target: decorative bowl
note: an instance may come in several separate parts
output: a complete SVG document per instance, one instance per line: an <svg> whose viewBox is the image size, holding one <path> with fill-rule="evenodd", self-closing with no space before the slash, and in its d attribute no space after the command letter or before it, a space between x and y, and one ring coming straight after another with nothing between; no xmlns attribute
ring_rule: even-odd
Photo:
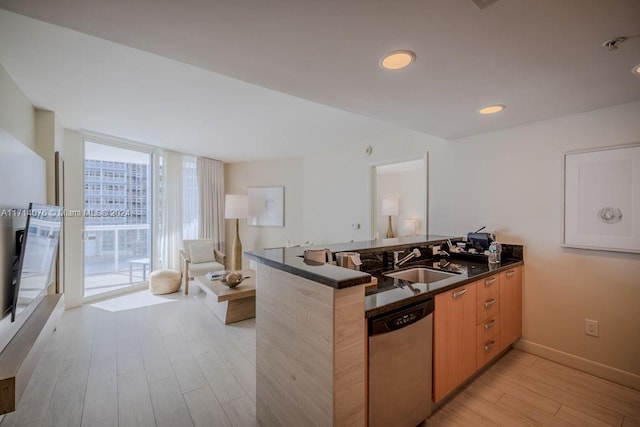
<svg viewBox="0 0 640 427"><path fill-rule="evenodd" d="M220 280L221 283L226 286L230 288L233 288L239 285L246 277L243 276L241 272L230 272L222 277Z"/></svg>

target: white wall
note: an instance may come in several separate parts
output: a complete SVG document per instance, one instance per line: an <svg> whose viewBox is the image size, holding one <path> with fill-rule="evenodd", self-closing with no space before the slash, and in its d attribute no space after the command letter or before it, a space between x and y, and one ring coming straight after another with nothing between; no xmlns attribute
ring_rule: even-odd
<svg viewBox="0 0 640 427"><path fill-rule="evenodd" d="M371 167L376 164L419 158L429 151L429 176L443 176L450 161L446 140L407 130L378 135L375 139L355 142L338 150L327 151L319 150L303 159L299 158L225 164L225 185L226 193L244 194L247 186L285 185L285 228L249 227L241 220L240 229L243 251L284 245L286 239L298 243L310 241L317 245L354 240L369 240L371 215ZM431 224L430 232L434 234L444 230L447 215L446 198L448 194L446 179L430 188ZM233 222L226 221L227 252L229 254L234 233ZM372 156L367 156L364 150L370 145L373 149ZM361 224L361 228L357 230L352 228L353 223Z"/></svg>
<svg viewBox="0 0 640 427"><path fill-rule="evenodd" d="M0 65L0 167L2 174L0 197L0 209L13 208L26 208L29 202L45 203L44 182L40 179L45 172L39 169L44 167L44 161L29 164L35 150L35 113L31 104L5 69ZM14 246L13 241L14 237L13 222L9 217L0 218L0 262L0 280L4 281L9 280L9 262L13 254ZM14 182L24 171L25 164L35 168L30 182L18 179L18 182ZM0 312L8 305L8 295L5 295L5 286L3 282L0 286ZM22 145L26 146L30 150L25 149Z"/></svg>
<svg viewBox="0 0 640 427"><path fill-rule="evenodd" d="M377 174L376 192L378 196L377 199L375 215L377 215L376 228L379 238L385 238L388 226L388 216L381 215L383 198L397 198L399 202L399 216L392 216L392 225L395 236L405 236L409 234L403 229L403 221L406 219L414 219L419 221L419 226L416 234L425 234L425 225L423 219L423 215L426 208L423 195L426 192L427 184L424 179L424 171L419 168L400 172Z"/></svg>
<svg viewBox="0 0 640 427"><path fill-rule="evenodd" d="M431 182L429 189L430 214L429 223L429 234L439 234L447 228L448 202L448 183L445 178L450 160L448 144L445 140L409 130L403 130L379 135L375 138L356 142L339 150L331 151L320 151L304 158L304 202L303 239L319 244L336 242L370 240L371 206L371 166L382 162L401 161L422 156L429 151L429 175ZM365 154L366 146L370 146L374 149L371 157ZM351 227L355 222L362 225L358 231Z"/></svg>
<svg viewBox="0 0 640 427"><path fill-rule="evenodd" d="M61 155L63 154L62 145L63 141L61 135L63 130L54 112L43 110L35 110L35 151L45 160L46 166L46 203L53 205L55 204L55 186L56 182L55 175L55 152L59 151ZM59 277L64 278L64 239L62 238L59 244L59 252L60 266ZM55 281L48 287L48 293L51 294L55 293ZM64 282L62 278L61 291L63 291Z"/></svg>
<svg viewBox="0 0 640 427"><path fill-rule="evenodd" d="M46 202L45 177L45 161L27 146L2 129L0 129L0 184L0 211L7 209L26 209L30 202L42 203ZM25 226L26 217L16 218L6 215L0 214L0 352L2 350L29 316L29 311L36 307L31 307L16 318L16 323L11 323L9 314L4 312L12 303L13 294L9 286L11 278L10 266L15 254L15 233L17 229Z"/></svg>
<svg viewBox="0 0 640 427"><path fill-rule="evenodd" d="M475 136L449 142L412 131L393 132L367 141L360 141L340 150L325 152L320 149L315 154L304 158L302 197L302 240L310 240L317 244L367 239L370 216L370 165L384 161L401 160L429 151L429 174L430 234L463 235L484 225L490 230L496 230L499 240L525 245L524 290L524 338L520 345L528 350L579 368L640 388L640 341L638 337L640 289L640 255L562 248L562 153L573 150L636 142L640 141L640 102L614 107ZM295 181L301 173L298 169L287 172L275 162L262 162L257 168L251 163L228 165L227 188L238 190L249 181L273 184L283 180ZM600 338L589 337L584 334L584 318L600 321ZM373 155L366 156L365 147L373 146ZM352 230L351 223L361 223L361 230ZM246 173L252 173L250 181L241 177ZM265 233L268 229L254 229L254 233ZM273 173L285 173L276 179Z"/></svg>
<svg viewBox="0 0 640 427"><path fill-rule="evenodd" d="M83 296L84 276L84 242L82 238L85 219L81 216L67 216L64 221L65 259L65 307L69 308L81 305ZM65 169L64 181L65 185L65 209L84 211L84 138L79 132L71 130L64 130Z"/></svg>
<svg viewBox="0 0 640 427"><path fill-rule="evenodd" d="M31 104L0 63L0 209L13 208L26 208L29 202L43 203L46 199L45 184L45 162L33 152L35 148L35 113ZM0 217L0 280L6 282L10 280L8 268L14 252L14 220L9 217ZM0 316L0 352L20 328L29 315L28 311L23 313L12 323L9 315ZM0 286L0 312L4 310L10 302L10 296L4 282Z"/></svg>
<svg viewBox="0 0 640 427"><path fill-rule="evenodd" d="M303 202L303 158L290 158L267 161L246 162L225 164L225 194L245 194L248 186L284 186L285 208L285 227L263 227L247 226L246 221L240 220L240 235L243 251L260 249L267 247L277 247L284 246L287 239L295 243L301 243L302 239ZM230 258L232 245L235 234L235 221L226 220L226 253ZM248 262L245 258L244 265L248 269Z"/></svg>
<svg viewBox="0 0 640 427"><path fill-rule="evenodd" d="M35 150L35 113L32 105L2 65L0 63L0 128L8 132L21 142L33 150Z"/></svg>
<svg viewBox="0 0 640 427"><path fill-rule="evenodd" d="M524 305L524 344L528 350L596 371L603 368L576 358L582 358L640 376L640 254L631 254L562 248L562 152L636 142L640 141L640 102L609 108L466 138L450 142L457 171L448 175L452 188L449 233L463 234L485 224L489 230L496 230L499 240L525 244ZM601 337L595 338L584 335L584 318L599 320ZM634 377L636 387L640 387L640 377ZM625 374L608 371L607 375Z"/></svg>
<svg viewBox="0 0 640 427"><path fill-rule="evenodd" d="M55 200L55 152L58 151L63 156L63 134L64 130L59 122L55 113L51 111L37 109L35 112L35 149L38 154L45 159L47 167L47 202L52 205Z"/></svg>

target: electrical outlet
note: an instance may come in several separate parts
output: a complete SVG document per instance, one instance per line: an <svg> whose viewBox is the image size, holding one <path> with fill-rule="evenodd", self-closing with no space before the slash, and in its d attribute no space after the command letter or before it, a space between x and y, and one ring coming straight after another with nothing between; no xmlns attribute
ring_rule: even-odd
<svg viewBox="0 0 640 427"><path fill-rule="evenodd" d="M595 320L585 319L585 334L588 335L598 337L599 335L599 322Z"/></svg>

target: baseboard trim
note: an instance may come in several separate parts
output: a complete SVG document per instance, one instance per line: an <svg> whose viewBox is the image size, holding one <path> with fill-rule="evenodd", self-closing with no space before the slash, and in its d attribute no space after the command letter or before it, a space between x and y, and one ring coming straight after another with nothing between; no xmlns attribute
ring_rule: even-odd
<svg viewBox="0 0 640 427"><path fill-rule="evenodd" d="M596 362L568 353L548 347L526 340L521 339L513 345L515 348L550 360L588 373L598 377L606 379L631 388L640 391L640 375L625 371Z"/></svg>

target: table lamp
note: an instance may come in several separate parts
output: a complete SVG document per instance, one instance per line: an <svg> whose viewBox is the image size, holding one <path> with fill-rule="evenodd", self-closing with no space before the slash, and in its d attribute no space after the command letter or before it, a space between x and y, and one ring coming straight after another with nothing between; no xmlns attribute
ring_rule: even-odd
<svg viewBox="0 0 640 427"><path fill-rule="evenodd" d="M235 219L236 232L232 248L231 269L234 270L242 270L242 246L239 234L239 219L243 219L248 218L248 195L241 195L229 194L225 196L225 219Z"/></svg>
<svg viewBox="0 0 640 427"><path fill-rule="evenodd" d="M386 238L393 238L395 237L392 226L392 215L399 215L399 200L392 198L382 198L382 215L388 215L388 228Z"/></svg>

